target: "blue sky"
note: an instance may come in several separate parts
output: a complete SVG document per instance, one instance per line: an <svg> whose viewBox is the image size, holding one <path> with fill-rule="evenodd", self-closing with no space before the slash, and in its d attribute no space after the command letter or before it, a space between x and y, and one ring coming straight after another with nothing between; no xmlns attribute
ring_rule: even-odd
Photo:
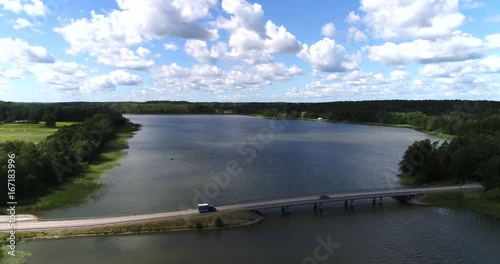
<svg viewBox="0 0 500 264"><path fill-rule="evenodd" d="M32 102L79 101L136 101L159 100L216 101L269 101L308 102L385 99L479 99L500 100L500 5L498 1L452 0L378 0L343 1L225 0L185 0L181 1L135 0L74 1L64 0L0 0L0 100Z"/></svg>

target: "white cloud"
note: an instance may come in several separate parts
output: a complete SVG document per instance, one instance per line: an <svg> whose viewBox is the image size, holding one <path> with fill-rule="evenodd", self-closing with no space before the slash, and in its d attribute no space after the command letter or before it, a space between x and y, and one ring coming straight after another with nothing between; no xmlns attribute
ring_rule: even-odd
<svg viewBox="0 0 500 264"><path fill-rule="evenodd" d="M21 18L17 18L14 25L13 26L14 29L18 30L24 28L32 27L33 25L32 23L25 19Z"/></svg>
<svg viewBox="0 0 500 264"><path fill-rule="evenodd" d="M36 64L30 67L29 66L29 71L36 77L36 81L40 84L45 85L57 90L62 91L78 90L80 86L88 75L84 71L84 67L74 62L67 62L57 61L53 64Z"/></svg>
<svg viewBox="0 0 500 264"><path fill-rule="evenodd" d="M367 40L368 38L365 34L356 27L350 27L348 30L348 39L352 41L352 40L356 42L363 42Z"/></svg>
<svg viewBox="0 0 500 264"><path fill-rule="evenodd" d="M251 4L243 0L232 1L226 0L222 0L222 7L225 12L231 15L229 19L220 17L212 24L221 29L226 29L229 33L229 43L230 50L227 56L242 60L247 63L253 64L260 63L268 63L272 62L271 54L279 53L284 54L295 54L300 51L301 46L294 35L287 31L284 26L277 26L270 19L264 24L264 13L260 4Z"/></svg>
<svg viewBox="0 0 500 264"><path fill-rule="evenodd" d="M483 41L468 34L457 31L451 37L434 41L418 39L411 42L406 42L399 44L388 42L380 46L371 46L367 48L369 52L369 57L371 60L378 61L386 65L398 65L412 63L427 63L451 61L458 61L476 58L483 56L486 51Z"/></svg>
<svg viewBox="0 0 500 264"><path fill-rule="evenodd" d="M285 27L282 26L278 27L270 20L266 22L266 33L267 37L265 40L265 45L267 52L272 53L291 54L295 54L300 51L301 47L300 43L297 41L295 36L287 31Z"/></svg>
<svg viewBox="0 0 500 264"><path fill-rule="evenodd" d="M493 34L485 37L485 44L488 48L492 49L496 49L500 48L500 34Z"/></svg>
<svg viewBox="0 0 500 264"><path fill-rule="evenodd" d="M208 50L207 44L205 41L197 40L187 40L185 44L185 49L186 53L200 62L207 63L214 63L220 57L224 56L226 53L226 48L225 44L220 42L212 46L210 50Z"/></svg>
<svg viewBox="0 0 500 264"><path fill-rule="evenodd" d="M129 48L147 41L172 37L176 37L188 39L196 39L209 40L218 38L217 30L208 29L196 21L209 15L208 9L215 4L215 0L200 0L192 2L176 1L169 3L159 0L134 1L130 0L117 0L120 10L114 10L106 14L96 14L93 10L89 19L84 18L74 20L70 20L68 24L53 30L61 35L71 45L67 52L72 55L87 53L96 58L100 62L106 65L124 69L145 69L152 66L154 62L150 60L145 60L145 50L141 49L137 57Z"/></svg>
<svg viewBox="0 0 500 264"><path fill-rule="evenodd" d="M31 0L27 1L17 0L0 0L0 5L3 6L3 9L6 10L13 12L17 14L23 12L30 16L43 16L47 14L48 10L48 9L41 0Z"/></svg>
<svg viewBox="0 0 500 264"><path fill-rule="evenodd" d="M426 65L420 69L419 73L425 76L435 78L442 77L440 78L461 77L476 74L485 74L500 73L500 56L489 56L484 58L464 61L458 62L452 62L436 64L430 64Z"/></svg>
<svg viewBox="0 0 500 264"><path fill-rule="evenodd" d="M322 101L329 100L369 100L380 99L397 98L399 94L406 93L409 89L409 73L403 70L395 70L387 74L367 72L360 70L329 74L328 75L318 74L314 80L303 88L291 88L286 91L285 96L288 100L318 100Z"/></svg>
<svg viewBox="0 0 500 264"><path fill-rule="evenodd" d="M336 31L335 25L332 23L328 23L324 25L321 30L322 35L332 38L335 33L335 29Z"/></svg>
<svg viewBox="0 0 500 264"><path fill-rule="evenodd" d="M311 46L310 47L304 43L302 51L297 55L302 59L311 63L314 69L316 69L327 72L338 72L356 70L361 62L361 54L359 53L350 56L346 55L346 49L341 45L336 43L335 40L326 37Z"/></svg>
<svg viewBox="0 0 500 264"><path fill-rule="evenodd" d="M122 70L113 71L106 75L101 75L92 77L86 80L80 88L80 91L84 93L98 93L109 92L114 91L116 86L123 85L133 86L142 84L142 80L140 76L131 74L129 72Z"/></svg>
<svg viewBox="0 0 500 264"><path fill-rule="evenodd" d="M122 70L117 70L109 73L109 75L111 78L114 85L138 85L142 84L142 80L140 76L131 74L129 72Z"/></svg>
<svg viewBox="0 0 500 264"><path fill-rule="evenodd" d="M175 51L179 49L179 48L175 43L171 42L169 43L164 43L163 47L164 47L165 50L171 51Z"/></svg>
<svg viewBox="0 0 500 264"><path fill-rule="evenodd" d="M356 14L352 11L350 11L345 20L348 24L349 23L353 24L361 21L361 20L360 16Z"/></svg>
<svg viewBox="0 0 500 264"><path fill-rule="evenodd" d="M244 0L222 0L222 7L225 12L231 15L231 17L229 20L220 18L216 23L218 27L226 29L230 31L234 31L241 27L246 29L250 31L256 32L261 38L265 37L264 18L264 13L260 4L255 3L251 4Z"/></svg>
<svg viewBox="0 0 500 264"><path fill-rule="evenodd" d="M435 39L448 35L462 25L466 17L459 12L459 0L434 0L436 1L422 0L405 1L395 0L361 0L361 9L364 13L361 19L370 30L373 37L388 40L392 40L413 38L426 39Z"/></svg>
<svg viewBox="0 0 500 264"><path fill-rule="evenodd" d="M167 2L160 0L146 0L142 1L130 0L116 0L121 11L113 11L110 15L114 14L119 20L119 22L130 24L138 33L149 39L154 38L160 39L170 37L176 37L190 39L212 40L218 37L216 31L207 29L200 24L196 22L196 20L209 16L209 8L215 5L217 1L211 0L183 1L177 1Z"/></svg>
<svg viewBox="0 0 500 264"><path fill-rule="evenodd" d="M140 57L144 59L144 58L148 57L151 53L152 52L148 49L141 47L139 47L136 51L136 52L139 56Z"/></svg>
<svg viewBox="0 0 500 264"><path fill-rule="evenodd" d="M19 39L14 39L7 37L5 38L0 38L0 62L6 62L12 64L39 63L53 63L54 59L50 53L43 47L39 46L32 46L28 43Z"/></svg>
<svg viewBox="0 0 500 264"><path fill-rule="evenodd" d="M273 63L261 64L253 66L248 65L239 67L226 71L223 70L214 65L204 64L195 65L191 68L184 68L174 63L169 65L165 65L156 68L153 72L153 77L156 87L164 87L164 89L174 89L179 92L191 91L195 90L216 93L221 93L228 90L254 90L271 84L275 82L287 81L302 74L302 70L295 66L288 68L280 63Z"/></svg>
<svg viewBox="0 0 500 264"><path fill-rule="evenodd" d="M127 48L118 48L120 49L110 51L107 53L103 54L98 57L97 61L105 65L114 67L118 69L141 70L146 70L150 68L155 64L153 60L148 60L142 57L138 56L131 50Z"/></svg>

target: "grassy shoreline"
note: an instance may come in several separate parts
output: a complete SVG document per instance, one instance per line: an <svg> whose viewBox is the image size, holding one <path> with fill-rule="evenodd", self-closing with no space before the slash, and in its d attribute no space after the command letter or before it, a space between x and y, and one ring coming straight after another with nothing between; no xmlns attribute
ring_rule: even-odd
<svg viewBox="0 0 500 264"><path fill-rule="evenodd" d="M471 210L481 215L485 215L500 219L500 202L491 200L485 197L485 192L473 191L462 192L433 194L427 194L423 200L423 202L429 202L441 207L452 208L463 208Z"/></svg>
<svg viewBox="0 0 500 264"><path fill-rule="evenodd" d="M110 235L121 235L140 234L166 232L173 232L199 230L206 230L247 226L258 223L264 220L264 217L257 213L245 211L236 211L232 212L219 212L179 218L150 221L146 222L105 226L93 227L86 228L48 231L26 232L16 232L16 237L19 242L28 242L33 240L46 239L53 239L73 237L99 236ZM0 239L5 240L9 234L1 232Z"/></svg>
<svg viewBox="0 0 500 264"><path fill-rule="evenodd" d="M488 198L488 192L478 191L463 191L461 192L433 193L424 195L426 196L420 202L427 203L431 203L437 206L448 208L459 208L471 210L481 215L485 215L500 219L500 201L496 201ZM400 178L400 181L403 185L413 187L420 187L439 186L456 184L456 182L450 181L432 182L424 185L418 184L410 178Z"/></svg>
<svg viewBox="0 0 500 264"><path fill-rule="evenodd" d="M103 186L100 181L107 171L120 164L120 160L127 154L123 151L128 148L127 140L133 137L134 133L139 129L137 125L130 123L117 128L116 133L110 141L105 144L98 158L90 164L78 175L70 179L62 185L48 191L48 194L35 200L20 201L16 208L18 213L23 214L32 214L37 215L41 211L54 209L65 208L77 205L98 197L100 191Z"/></svg>
<svg viewBox="0 0 500 264"><path fill-rule="evenodd" d="M286 119L289 120L316 121L329 122L339 123L356 124L365 125L380 126L400 128L408 128L423 133L440 138L447 139L452 139L455 137L454 135L446 134L434 131L431 131L420 129L408 124L391 124L371 122L366 122L344 121L338 121L326 119L322 119L320 120L313 118L294 118L292 119ZM273 119L280 119L276 117L267 117L262 115L256 114L250 114L246 116L248 116L264 118Z"/></svg>

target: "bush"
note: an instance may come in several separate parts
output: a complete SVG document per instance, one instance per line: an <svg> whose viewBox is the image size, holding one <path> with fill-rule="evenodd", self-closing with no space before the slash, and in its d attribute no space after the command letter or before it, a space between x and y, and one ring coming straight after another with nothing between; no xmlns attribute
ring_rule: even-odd
<svg viewBox="0 0 500 264"><path fill-rule="evenodd" d="M500 188L494 188L496 189L492 189L486 192L485 195L486 199L495 201L499 201L500 203Z"/></svg>
<svg viewBox="0 0 500 264"><path fill-rule="evenodd" d="M196 222L195 224L195 228L198 229L203 229L204 227L202 223L200 222Z"/></svg>
<svg viewBox="0 0 500 264"><path fill-rule="evenodd" d="M221 218L219 217L217 217L215 221L215 226L218 227L223 227L224 225L224 224Z"/></svg>

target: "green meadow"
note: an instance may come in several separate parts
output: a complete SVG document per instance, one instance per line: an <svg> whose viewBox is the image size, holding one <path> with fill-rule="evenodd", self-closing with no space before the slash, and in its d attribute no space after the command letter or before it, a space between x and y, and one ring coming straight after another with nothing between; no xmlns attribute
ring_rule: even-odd
<svg viewBox="0 0 500 264"><path fill-rule="evenodd" d="M26 141L30 142L37 143L43 140L53 133L58 129L64 126L72 125L78 122L57 122L56 125L58 126L52 128L46 127L44 122L40 122L39 124L15 123L4 123L0 124L0 142L5 141L15 140Z"/></svg>

